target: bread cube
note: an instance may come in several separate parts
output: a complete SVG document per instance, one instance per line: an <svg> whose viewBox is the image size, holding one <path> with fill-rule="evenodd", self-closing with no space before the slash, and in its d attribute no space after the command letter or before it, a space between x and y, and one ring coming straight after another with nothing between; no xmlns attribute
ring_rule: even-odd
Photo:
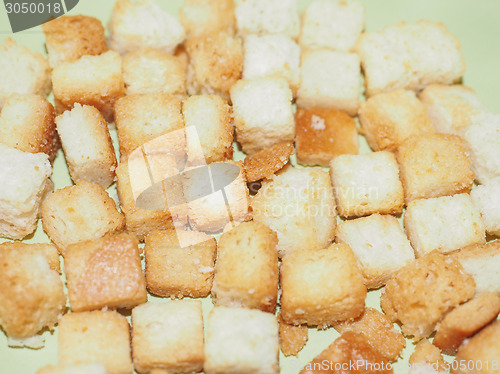
<svg viewBox="0 0 500 374"><path fill-rule="evenodd" d="M188 37L201 35L219 31L225 31L234 34L235 28L235 4L233 0L186 0L179 11L179 17Z"/></svg>
<svg viewBox="0 0 500 374"><path fill-rule="evenodd" d="M124 217L117 209L114 201L100 185L82 180L75 185L56 190L43 201L41 211L43 229L55 244L62 255L64 255L68 245L89 240L97 239L106 235L122 231L125 223Z"/></svg>
<svg viewBox="0 0 500 374"><path fill-rule="evenodd" d="M239 80L231 89L231 98L233 105L234 119L237 139L245 153L251 154L280 142L293 141L295 134L295 125L292 107L292 93L286 81L282 78L274 78L258 78L250 80Z"/></svg>
<svg viewBox="0 0 500 374"><path fill-rule="evenodd" d="M117 0L114 5L108 25L109 33L109 47L122 55L132 51L145 47L152 47L168 53L173 53L175 49L185 38L185 33L184 29L177 18L161 8L155 0L142 0L138 1L126 0Z"/></svg>
<svg viewBox="0 0 500 374"><path fill-rule="evenodd" d="M62 16L42 24L42 29L45 35L46 45L50 67L53 68L65 62L72 62L77 60L84 55L99 55L107 50L106 38L103 25L99 19L93 17L82 15L76 15L72 16L66 15Z"/></svg>
<svg viewBox="0 0 500 374"><path fill-rule="evenodd" d="M409 374L438 374L447 373L449 365L444 359L440 350L427 339L423 339L415 345L415 348L409 359L410 370Z"/></svg>
<svg viewBox="0 0 500 374"><path fill-rule="evenodd" d="M231 107L221 98L217 95L193 95L184 101L182 109L183 116L186 128L187 160L188 165L203 165L218 161L224 161L228 159L232 159L233 151L233 137L232 116Z"/></svg>
<svg viewBox="0 0 500 374"><path fill-rule="evenodd" d="M431 84L419 93L419 97L427 109L429 117L436 131L443 133L447 133L459 135L472 123L472 118L487 109L481 101L479 97L473 89L469 87L461 85L453 85Z"/></svg>
<svg viewBox="0 0 500 374"><path fill-rule="evenodd" d="M52 329L63 313L66 305L66 297L64 293L63 284L59 276L59 258L56 248L48 244L30 244L15 242L0 243L0 265L2 272L0 279L0 297L3 301L0 305L0 326L7 335L9 347L19 347L40 348L44 346L44 338L38 333L45 327Z"/></svg>
<svg viewBox="0 0 500 374"><path fill-rule="evenodd" d="M296 136L295 140L297 151L297 162L302 165L311 166L317 165L321 166L328 167L331 160L335 157L342 154L357 154L359 151L359 145L357 128L355 120L345 113L345 112L333 109L298 109L295 115L296 127Z"/></svg>
<svg viewBox="0 0 500 374"><path fill-rule="evenodd" d="M385 315L377 310L372 308L366 308L363 314L353 321L347 321L334 326L335 329L341 334L351 331L355 333L360 333L364 335L368 343L373 347L388 361L393 362L397 360L402 352L406 344L405 340L401 333L395 329L393 325Z"/></svg>
<svg viewBox="0 0 500 374"><path fill-rule="evenodd" d="M243 65L243 52L240 40L227 32L216 32L212 33L190 38L186 41L185 46L190 59L189 61L187 79L188 85L187 89L189 95L200 94L217 94L221 96L225 99L229 99L229 91L236 82L241 77Z"/></svg>
<svg viewBox="0 0 500 374"><path fill-rule="evenodd" d="M467 143L468 153L471 159L473 170L475 174L475 178L479 183L484 184L496 177L500 177L500 115L487 113L473 117L473 123L465 131L463 136Z"/></svg>
<svg viewBox="0 0 500 374"><path fill-rule="evenodd" d="M303 14L300 38L300 43L303 48L329 48L340 51L351 51L364 28L364 7L362 3L356 0L345 1L337 0L315 0L308 5Z"/></svg>
<svg viewBox="0 0 500 374"><path fill-rule="evenodd" d="M273 76L286 79L293 92L297 91L300 81L300 48L296 42L288 36L280 34L259 36L252 34L245 37L244 48L243 73L243 79L250 79Z"/></svg>
<svg viewBox="0 0 500 374"><path fill-rule="evenodd" d="M451 84L460 78L465 70L465 63L463 55L460 49L460 44L456 37L450 33L444 24L424 20L414 23L402 22L385 28L377 32L366 32L359 39L356 46L364 71L366 92L368 96L401 88L413 90L419 90L432 83Z"/></svg>
<svg viewBox="0 0 500 374"><path fill-rule="evenodd" d="M475 283L472 277L464 272L463 268L458 261L450 257L446 257L437 251L433 251L400 269L387 283L381 297L381 305L383 310L392 322L400 320L402 332L408 336L413 336L416 341L429 336L435 329L437 324L445 314L455 307L473 298L475 290Z"/></svg>
<svg viewBox="0 0 500 374"><path fill-rule="evenodd" d="M145 279L142 271L137 238L129 234L123 233L106 236L102 238L73 244L68 247L65 254L65 270L67 281L69 301L73 312L78 312L106 308L130 308L147 301Z"/></svg>
<svg viewBox="0 0 500 374"><path fill-rule="evenodd" d="M323 249L333 242L335 232L336 218L335 203L332 186L326 171L315 169L300 169L289 166L271 180L262 182L262 187L252 199L252 209L253 219L264 224L276 232L278 236L278 247L280 258L287 253L300 249Z"/></svg>
<svg viewBox="0 0 500 374"><path fill-rule="evenodd" d="M108 187L114 182L117 163L115 152L106 121L98 110L93 107L76 103L73 109L65 112L56 118L57 130L65 155L71 177L74 182L81 180L85 180L99 184L104 188Z"/></svg>
<svg viewBox="0 0 500 374"><path fill-rule="evenodd" d="M223 234L219 239L213 287L211 292L214 305L219 306L254 308L273 313L275 312L278 290L278 252L277 248L278 238L275 232L259 222L252 221L242 223L235 228Z"/></svg>
<svg viewBox="0 0 500 374"><path fill-rule="evenodd" d="M386 214L401 214L404 201L402 184L399 179L399 171L395 156L387 150L360 155L341 155L333 159L330 164L330 173L334 189L339 214L344 217L352 217L368 215L375 213Z"/></svg>
<svg viewBox="0 0 500 374"><path fill-rule="evenodd" d="M367 288L372 289L381 287L389 280L392 274L415 259L415 254L411 246L396 217L389 215L372 214L373 215L356 219L344 221L336 228L336 241L340 243L347 243L352 249L364 278Z"/></svg>
<svg viewBox="0 0 500 374"><path fill-rule="evenodd" d="M59 147L56 129L54 121L54 108L50 103L38 95L28 94L23 95L13 94L5 100L3 108L0 115L0 142L9 146L25 152L36 153L42 152L48 155L52 162Z"/></svg>
<svg viewBox="0 0 500 374"><path fill-rule="evenodd" d="M204 337L202 307L201 301L174 301L172 302L151 302L135 307L132 311L132 345L134 366L138 373L149 373L153 369L163 369L171 373L193 373L202 371L204 360Z"/></svg>
<svg viewBox="0 0 500 374"><path fill-rule="evenodd" d="M64 365L56 365L58 366L51 365L47 365L39 369L35 374L106 374L106 368L103 364L99 363L88 363L90 364Z"/></svg>
<svg viewBox="0 0 500 374"><path fill-rule="evenodd" d="M412 136L421 136L435 131L428 116L425 106L419 101L414 92L401 89L385 93L378 94L369 98L365 101L361 102L359 113L359 120L364 134L369 145L374 151L385 150L394 150L408 138Z"/></svg>
<svg viewBox="0 0 500 374"><path fill-rule="evenodd" d="M459 136L446 134L422 134L424 135L410 137L401 145L397 149L397 159L399 164L401 178L405 194L405 203L422 198L431 198L462 193L470 192L474 179L474 175L464 142Z"/></svg>
<svg viewBox="0 0 500 374"><path fill-rule="evenodd" d="M0 109L2 108L8 96L15 93L22 94L36 94L45 99L50 92L51 86L50 67L48 61L39 53L34 53L24 46L18 45L12 38L6 38L4 42L0 47L0 64L2 67L2 79L0 85Z"/></svg>
<svg viewBox="0 0 500 374"><path fill-rule="evenodd" d="M261 311L241 308L215 307L208 316L205 349L205 364L204 369L206 374L239 373L246 373L271 374L279 372L278 355L279 351L278 334L278 325L275 315Z"/></svg>
<svg viewBox="0 0 500 374"><path fill-rule="evenodd" d="M36 229L41 201L53 190L53 184L49 178L52 172L49 156L43 153L34 154L22 151L0 144L0 184L0 237L12 239L21 239L30 234Z"/></svg>
<svg viewBox="0 0 500 374"><path fill-rule="evenodd" d="M290 355L298 356L298 354L303 348L306 344L308 340L308 329L306 325L300 325L298 326L287 324L280 316L279 321L279 334L280 348L285 357L292 356Z"/></svg>
<svg viewBox="0 0 500 374"><path fill-rule="evenodd" d="M302 53L301 62L301 82L297 94L297 107L307 109L318 108L343 110L352 116L356 115L359 107L360 85L360 61L358 55L351 53L333 51L325 48L325 49L306 50Z"/></svg>
<svg viewBox="0 0 500 374"><path fill-rule="evenodd" d="M496 292L500 294L500 274L498 270L500 267L500 240L496 240L485 244L474 245L463 248L458 251L451 254L450 255L459 261L467 273L471 275L474 279L476 284L476 293L492 292Z"/></svg>
<svg viewBox="0 0 500 374"><path fill-rule="evenodd" d="M418 257L435 250L445 254L455 250L469 245L485 243L485 228L479 213L474 207L469 194L459 194L458 195L416 200L409 202L404 217L404 226L417 256Z"/></svg>
<svg viewBox="0 0 500 374"><path fill-rule="evenodd" d="M83 55L78 61L64 63L54 68L52 75L53 91L57 114L60 114L66 110L72 109L75 103L93 106L97 108L108 122L113 122L114 116L114 107L115 101L125 93L122 75L122 59L118 54L112 51L108 51L98 56Z"/></svg>
<svg viewBox="0 0 500 374"><path fill-rule="evenodd" d="M77 365L94 363L98 362L105 365L107 374L132 374L133 370L130 343L130 327L125 317L113 311L91 311L93 312L72 313L66 314L60 321L58 332L58 356L60 365Z"/></svg>
<svg viewBox="0 0 500 374"><path fill-rule="evenodd" d="M146 283L148 291L152 294L163 297L180 298L187 296L195 298L208 296L212 287L217 245L215 238L200 232L169 229L161 231L153 231L146 236L144 250Z"/></svg>
<svg viewBox="0 0 500 374"><path fill-rule="evenodd" d="M500 178L494 178L485 185L481 185L471 191L471 197L475 208L479 211L487 233L491 235L500 236Z"/></svg>
<svg viewBox="0 0 500 374"><path fill-rule="evenodd" d="M367 290L364 284L362 275L356 264L356 260L350 247L345 244L333 244L325 249L294 251L283 258L281 269L281 314L284 321L291 324L303 324L322 327L331 326L337 322L355 318L361 315L364 309Z"/></svg>
<svg viewBox="0 0 500 374"><path fill-rule="evenodd" d="M255 182L262 179L271 179L273 175L284 167L289 161L290 157L294 152L294 148L292 142L283 142L272 146L272 147L263 149L253 154L246 157L244 161L245 174L248 183Z"/></svg>

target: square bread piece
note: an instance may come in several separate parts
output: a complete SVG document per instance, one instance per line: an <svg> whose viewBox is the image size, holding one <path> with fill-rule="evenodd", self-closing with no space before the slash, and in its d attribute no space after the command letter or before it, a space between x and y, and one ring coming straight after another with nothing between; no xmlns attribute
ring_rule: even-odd
<svg viewBox="0 0 500 374"><path fill-rule="evenodd" d="M432 84L420 92L419 97L427 109L429 117L436 131L443 133L447 133L461 135L466 128L472 123L472 118L487 109L481 101L479 97L473 89L469 87L461 85L454 85Z"/></svg>
<svg viewBox="0 0 500 374"><path fill-rule="evenodd" d="M36 229L41 201L53 190L53 184L49 178L52 172L49 156L43 153L34 154L22 151L0 144L0 184L0 237L12 239L21 239L30 234Z"/></svg>
<svg viewBox="0 0 500 374"><path fill-rule="evenodd" d="M64 152L69 171L72 179L75 183L80 180L84 180L100 184L103 188L107 188L114 182L117 163L115 152L106 121L98 110L93 107L76 103L74 107L71 111L66 111L56 118L57 130Z"/></svg>
<svg viewBox="0 0 500 374"><path fill-rule="evenodd" d="M124 95L125 91L122 75L122 58L115 52L109 51L97 56L84 55L77 61L64 63L54 68L52 72L52 77L53 91L57 114L61 114L63 111L72 109L75 103L93 106L97 108L108 122L113 122L114 118L114 105L116 100Z"/></svg>
<svg viewBox="0 0 500 374"><path fill-rule="evenodd" d="M262 182L262 187L252 199L252 209L253 219L266 225L277 233L279 242L278 246L280 258L286 253L299 249L321 249L327 247L334 240L336 220L335 201L331 182L326 171L315 169L299 169L291 166L287 166L271 180Z"/></svg>
<svg viewBox="0 0 500 374"><path fill-rule="evenodd" d="M279 34L258 36L252 34L245 37L244 46L243 79L250 79L269 76L280 77L286 79L293 92L297 91L300 81L300 47L294 40L287 36Z"/></svg>
<svg viewBox="0 0 500 374"><path fill-rule="evenodd" d="M50 67L48 62L42 54L33 52L24 46L18 45L12 38L6 38L3 44L0 45L0 65L2 68L2 79L0 83L0 109L2 108L8 96L15 93L24 94L36 94L45 99L50 92L51 88L51 80Z"/></svg>
<svg viewBox="0 0 500 374"><path fill-rule="evenodd" d="M135 307L132 311L132 346L134 366L138 373L149 373L153 369L163 369L170 373L194 373L202 371L204 360L204 337L202 307L201 301L187 300L180 301L160 302L151 302Z"/></svg>
<svg viewBox="0 0 500 374"><path fill-rule="evenodd" d="M51 365L47 365L39 369L35 374L106 374L106 368L103 364L99 363L88 363L90 364L64 365L56 365L58 366Z"/></svg>
<svg viewBox="0 0 500 374"><path fill-rule="evenodd" d="M109 47L122 55L135 50L146 47L152 47L168 53L173 53L178 45L183 42L185 35L184 29L177 18L161 8L155 0L142 0L138 1L126 0L117 0L114 5L108 25L109 37Z"/></svg>
<svg viewBox="0 0 500 374"><path fill-rule="evenodd" d="M360 1L354 0L345 1L341 0L315 0L310 3L305 10L302 17L302 24L300 38L300 43L303 48L329 48L340 51L351 51L360 36L364 28L364 23L365 13L363 4Z"/></svg>
<svg viewBox="0 0 500 374"><path fill-rule="evenodd" d="M435 329L437 324L445 314L457 306L467 301L473 297L475 292L475 283L472 277L466 273L459 262L436 251L433 251L402 268L387 282L381 297L381 306L384 312L392 322L400 321L402 332L407 336L413 336L416 341L429 336Z"/></svg>
<svg viewBox="0 0 500 374"><path fill-rule="evenodd" d="M282 78L267 77L248 80L239 80L231 89L231 100L233 105L234 119L237 139L245 153L251 154L275 144L287 141L293 141L295 136L295 124L292 105L292 92L289 87L287 81Z"/></svg>
<svg viewBox="0 0 500 374"><path fill-rule="evenodd" d="M300 30L300 23L298 5L298 0L244 0L237 3L235 12L238 32L241 36L245 36L249 34L256 34L260 35L271 34L282 34L295 39L299 36Z"/></svg>
<svg viewBox="0 0 500 374"><path fill-rule="evenodd" d="M55 244L62 255L70 244L96 239L108 234L122 231L125 223L123 215L117 210L115 202L101 186L94 183L81 180L74 185L57 190L46 198L42 203L41 212L43 229Z"/></svg>
<svg viewBox="0 0 500 374"><path fill-rule="evenodd" d="M252 309L221 307L215 307L208 316L205 349L205 362L204 369L206 374L223 374L227 373L242 374L250 373L261 374L277 374L279 370L278 356L279 352L278 323L276 317L272 314Z"/></svg>
<svg viewBox="0 0 500 374"><path fill-rule="evenodd" d="M145 48L132 51L127 54L123 57L123 77L126 95L136 94L163 93L175 95L186 95L186 64L180 58L154 48Z"/></svg>
<svg viewBox="0 0 500 374"><path fill-rule="evenodd" d="M457 195L426 199L414 200L409 203L404 215L404 227L418 258L431 251L437 250L442 253L447 253L469 245L485 243L485 226L481 220L479 211L474 207L469 194L459 194Z"/></svg>
<svg viewBox="0 0 500 374"><path fill-rule="evenodd" d="M59 324L58 335L58 352L59 364L66 365L88 364L97 362L106 365L106 374L133 374L133 368L131 354L130 327L125 317L114 311L91 311L93 312L70 313L63 316Z"/></svg>
<svg viewBox="0 0 500 374"><path fill-rule="evenodd" d="M233 151L233 137L232 114L231 108L224 99L217 95L193 95L184 101L182 109L183 116L186 128L187 160L188 165L203 165L218 161L224 161L228 159L232 159Z"/></svg>
<svg viewBox="0 0 500 374"><path fill-rule="evenodd" d="M415 259L415 255L410 243L395 216L387 215L373 214L373 215L352 220L345 221L339 224L336 230L336 241L340 243L347 243L352 249L364 278L367 288L374 289L383 286L392 274Z"/></svg>
<svg viewBox="0 0 500 374"><path fill-rule="evenodd" d="M141 266L141 262L137 239L129 234L123 233L121 234L109 235L99 239L73 244L68 247L64 258L69 300L73 312L78 312L106 308L130 308L147 301L145 278Z"/></svg>
<svg viewBox="0 0 500 374"><path fill-rule="evenodd" d="M474 206L480 213L481 219L485 225L486 232L491 235L500 236L500 177L488 181L488 183L478 186L471 191L471 196Z"/></svg>
<svg viewBox="0 0 500 374"><path fill-rule="evenodd" d="M440 134L436 133L410 137L398 147L396 154L400 169L400 174L405 194L405 203L422 198L431 198L470 192L474 180L474 176L465 143L459 136L448 134Z"/></svg>
<svg viewBox="0 0 500 374"><path fill-rule="evenodd" d="M394 154L387 151L381 151L360 155L341 155L333 159L330 163L330 173L337 203L337 208L340 215L344 217L352 217L368 215L375 213L386 214L401 214L404 201L403 187L399 179L399 169Z"/></svg>
<svg viewBox="0 0 500 374"><path fill-rule="evenodd" d="M233 0L185 0L183 5L179 11L179 19L185 30L188 37L197 36L219 31L225 31L234 35L235 27L235 4Z"/></svg>
<svg viewBox="0 0 500 374"><path fill-rule="evenodd" d="M420 136L424 134L435 132L425 107L418 99L414 92L401 89L390 92L378 94L369 98L365 101L361 102L359 113L359 120L364 134L369 145L374 151L385 150L393 150L406 139L411 136Z"/></svg>
<svg viewBox="0 0 500 374"><path fill-rule="evenodd" d="M146 285L148 290L151 294L164 297L179 298L186 296L195 298L208 296L212 287L217 246L215 238L200 232L192 231L171 230L155 231L151 232L146 236L144 249Z"/></svg>
<svg viewBox="0 0 500 374"><path fill-rule="evenodd" d="M52 69L65 62L72 62L77 60L84 55L99 55L107 50L106 38L103 25L99 19L93 17L82 15L77 15L71 16L65 15L42 24L42 29L45 35L46 45L49 63Z"/></svg>
<svg viewBox="0 0 500 374"><path fill-rule="evenodd" d="M296 127L296 136L295 141L297 152L297 162L302 165L309 166L313 166L317 165L321 166L328 167L331 160L335 157L342 154L358 154L359 148L358 134L355 120L342 111L333 109L298 109L295 115Z"/></svg>
<svg viewBox="0 0 500 374"><path fill-rule="evenodd" d="M485 184L492 179L500 176L500 114L484 113L473 118L472 124L465 131L463 136L467 143L468 153L471 159L476 181L482 184Z"/></svg>
<svg viewBox="0 0 500 374"><path fill-rule="evenodd" d="M278 291L278 238L275 232L259 222L252 221L244 222L221 236L218 245L214 280L211 294L214 305L219 306L254 308L275 314Z"/></svg>
<svg viewBox="0 0 500 374"><path fill-rule="evenodd" d="M459 79L465 71L465 62L460 48L460 44L456 37L450 33L444 24L422 20L415 23L409 23L403 22L389 26L377 32L366 32L359 39L356 46L364 71L366 92L368 96L401 88L413 90L419 90L432 83L450 84Z"/></svg>
<svg viewBox="0 0 500 374"><path fill-rule="evenodd" d="M362 275L357 265L356 260L350 247L345 244L334 244L325 249L307 250L294 251L283 258L280 272L281 276L280 280L282 293L280 298L282 319L287 323L294 324L306 324L310 326L326 327L333 325L337 322L356 318L360 316L364 309L367 290L364 284Z"/></svg>
<svg viewBox="0 0 500 374"><path fill-rule="evenodd" d="M44 346L44 337L38 333L45 327L52 329L64 312L66 303L66 296L64 292L63 285L58 273L60 269L59 256L55 247L49 244L29 244L17 242L5 242L0 245L0 265L2 272L0 279L0 325L7 336L9 346L18 347L40 348Z"/></svg>
<svg viewBox="0 0 500 374"><path fill-rule="evenodd" d="M12 94L5 102L0 115L0 142L11 147L18 149L25 152L36 153L42 152L48 155L52 162L59 147L56 129L54 121L54 109L51 103L37 95L31 94Z"/></svg>
<svg viewBox="0 0 500 374"><path fill-rule="evenodd" d="M306 109L315 108L331 108L345 111L352 116L356 115L359 107L360 85L361 74L360 69L360 61L358 55L353 53L339 52L324 48L324 49L305 50L302 54L301 61L301 82L297 94L297 107Z"/></svg>

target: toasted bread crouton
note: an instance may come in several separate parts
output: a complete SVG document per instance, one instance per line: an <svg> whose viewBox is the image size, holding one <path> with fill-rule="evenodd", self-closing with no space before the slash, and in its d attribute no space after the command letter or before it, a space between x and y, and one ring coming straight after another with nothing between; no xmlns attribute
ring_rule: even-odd
<svg viewBox="0 0 500 374"><path fill-rule="evenodd" d="M103 363L106 367L106 373L121 374L131 374L133 370L130 340L130 327L125 317L114 311L91 311L93 312L72 313L66 314L60 321L58 332L58 349L59 365L77 365L95 363Z"/></svg>
<svg viewBox="0 0 500 374"><path fill-rule="evenodd" d="M432 251L437 250L442 253L447 253L469 245L485 243L485 228L479 213L474 207L469 194L459 194L458 195L427 199L413 200L408 205L404 217L404 226L417 257L421 256Z"/></svg>
<svg viewBox="0 0 500 374"><path fill-rule="evenodd" d="M232 372L241 373L277 374L279 370L278 357L279 352L278 325L276 317L272 314L253 309L221 307L216 307L209 313L207 324L205 350L205 362L204 369L206 374L215 374Z"/></svg>
<svg viewBox="0 0 500 374"><path fill-rule="evenodd" d="M298 109L295 115L296 127L296 136L295 141L297 149L297 160L299 164L309 166L318 165L328 167L331 160L335 157L342 154L357 154L359 150L358 134L355 120L342 111L333 109Z"/></svg>
<svg viewBox="0 0 500 374"><path fill-rule="evenodd" d="M480 213L481 219L485 225L487 234L500 236L500 177L491 180L487 183L479 186L471 191L471 196L474 206Z"/></svg>
<svg viewBox="0 0 500 374"><path fill-rule="evenodd" d="M57 129L71 177L74 182L81 180L85 180L99 184L104 188L108 187L114 182L117 163L115 152L106 121L99 111L93 107L76 103L73 109L65 112L56 118Z"/></svg>
<svg viewBox="0 0 500 374"><path fill-rule="evenodd" d="M175 49L185 38L185 31L178 19L166 11L162 10L155 0L141 0L137 1L127 0L117 0L114 5L108 25L109 33L109 47L122 55L135 50L146 47L152 47L168 53L173 53Z"/></svg>
<svg viewBox="0 0 500 374"><path fill-rule="evenodd" d="M19 45L12 38L7 38L0 47L0 67L2 71L2 79L0 85L0 110L9 96L14 93L23 94L36 94L45 99L50 92L51 84L50 67L48 61L39 53L34 53L27 48Z"/></svg>
<svg viewBox="0 0 500 374"><path fill-rule="evenodd" d="M47 154L52 162L59 147L56 129L54 121L54 108L48 101L37 95L28 94L24 95L12 94L5 102L0 115L0 142L9 146L25 152L36 153L42 152Z"/></svg>
<svg viewBox="0 0 500 374"><path fill-rule="evenodd" d="M0 144L0 184L0 237L15 239L21 239L30 234L36 229L41 201L53 190L53 184L49 178L52 172L49 156L43 153L34 154L22 151Z"/></svg>
<svg viewBox="0 0 500 374"><path fill-rule="evenodd" d="M308 340L308 329L306 325L301 325L297 326L286 323L280 315L279 322L279 332L280 348L285 357L292 356L298 356L298 354L303 348L306 344Z"/></svg>
<svg viewBox="0 0 500 374"><path fill-rule="evenodd" d="M106 39L103 26L100 20L93 17L82 15L76 15L72 16L64 15L43 24L42 29L45 35L49 63L52 69L64 62L72 62L77 60L84 55L99 55L107 50Z"/></svg>
<svg viewBox="0 0 500 374"><path fill-rule="evenodd" d="M427 109L429 117L436 131L443 133L447 133L459 135L472 123L472 118L477 115L486 110L485 106L472 88L461 85L454 85L432 84L419 93L419 97Z"/></svg>
<svg viewBox="0 0 500 374"><path fill-rule="evenodd" d="M58 366L51 365L47 365L39 369L35 374L106 374L106 368L103 364L99 363L90 363L88 364L81 364L71 365L73 364L65 365L56 365Z"/></svg>
<svg viewBox="0 0 500 374"><path fill-rule="evenodd" d="M43 201L41 209L42 221L44 230L57 247L61 254L65 255L65 251L70 244L96 239L106 235L122 231L125 223L124 217L117 209L114 201L100 185L82 180L75 185L56 190Z"/></svg>
<svg viewBox="0 0 500 374"><path fill-rule="evenodd" d="M415 259L415 255L410 243L395 216L387 215L374 214L369 216L351 220L347 220L339 224L336 230L336 241L340 243L345 243L349 245L353 251L363 276L368 289L378 288L384 285L390 278L392 274Z"/></svg>
<svg viewBox="0 0 500 374"><path fill-rule="evenodd" d="M407 336L413 336L417 340L430 336L435 329L437 324L445 314L455 307L473 297L475 290L475 283L472 277L466 273L460 263L452 258L444 256L437 251L433 251L402 268L387 282L381 297L381 305L383 310L393 322L398 320L402 323L401 330Z"/></svg>
<svg viewBox="0 0 500 374"><path fill-rule="evenodd" d="M356 0L343 1L341 0L315 0L308 5L303 14L300 38L300 43L303 48L330 48L334 50L345 51L351 51L364 28L364 18L365 14L363 4Z"/></svg>
<svg viewBox="0 0 500 374"><path fill-rule="evenodd" d="M397 148L397 159L399 164L401 178L405 194L405 203L422 198L432 198L470 192L474 179L474 174L471 167L471 162L467 154L465 143L459 136L448 134L425 134L410 137Z"/></svg>
<svg viewBox="0 0 500 374"><path fill-rule="evenodd" d="M345 244L334 244L327 248L312 250L308 249L295 251L283 258L280 279L282 292L281 299L281 314L284 321L290 324L306 324L312 326L324 327L333 325L337 322L356 318L360 316L364 309L367 290L363 282L363 277L357 266L355 258L349 246Z"/></svg>
<svg viewBox="0 0 500 374"><path fill-rule="evenodd" d="M132 346L134 366L138 373L149 373L153 368L164 369L168 372L196 373L203 369L204 355L204 337L202 307L201 301L190 301L185 300L169 302L151 302L135 307L132 311Z"/></svg>
<svg viewBox="0 0 500 374"><path fill-rule="evenodd" d="M290 156L293 154L294 150L293 144L289 142L283 142L261 150L245 158L244 163L245 173L247 182L251 183L263 179L270 179L274 174L285 166L289 161Z"/></svg>
<svg viewBox="0 0 500 374"><path fill-rule="evenodd" d="M356 48L361 60L365 76L365 82L366 92L368 96L401 88L413 90L419 90L432 83L451 84L462 76L465 70L465 62L460 48L460 44L456 37L450 33L444 24L422 20L412 24L404 22L389 26L378 32L365 32L358 41Z"/></svg>
<svg viewBox="0 0 500 374"><path fill-rule="evenodd" d="M251 201L253 219L266 225L277 233L279 242L278 246L280 258L288 252L300 249L321 249L330 245L334 238L336 221L335 202L331 183L327 171L312 169L306 170L288 166L271 180L263 182L261 188Z"/></svg>
<svg viewBox="0 0 500 374"><path fill-rule="evenodd" d="M75 103L93 106L97 108L108 122L113 122L114 116L114 105L116 100L125 94L122 76L122 59L116 52L109 51L97 56L84 55L78 60L61 64L54 68L52 75L53 91L57 114L60 114L66 110L72 109Z"/></svg>
<svg viewBox="0 0 500 374"><path fill-rule="evenodd" d="M146 237L144 249L146 285L148 290L151 294L164 297L179 298L186 296L195 298L208 296L212 287L217 246L215 238L200 232L169 229L150 232Z"/></svg>
<svg viewBox="0 0 500 374"><path fill-rule="evenodd" d="M186 0L180 9L179 14L180 21L184 27L188 37L201 35L219 31L225 31L234 34L235 30L235 4L233 0Z"/></svg>
<svg viewBox="0 0 500 374"><path fill-rule="evenodd" d="M354 116L357 114L359 106L360 86L360 61L358 55L351 53L333 51L329 49L323 48L324 49L304 50L301 58L301 82L297 94L297 106L304 109L319 108L327 109L331 108L346 111L349 115Z"/></svg>
<svg viewBox="0 0 500 374"><path fill-rule="evenodd" d="M409 359L410 370L410 374L440 374L447 373L446 368L446 363L441 354L441 351L427 339L422 339L415 347L414 351Z"/></svg>
<svg viewBox="0 0 500 374"><path fill-rule="evenodd" d="M383 150L394 150L409 137L414 136L420 136L435 131L428 116L426 108L417 98L414 92L400 89L392 92L377 94L360 103L359 118L362 129L368 143L374 151Z"/></svg>

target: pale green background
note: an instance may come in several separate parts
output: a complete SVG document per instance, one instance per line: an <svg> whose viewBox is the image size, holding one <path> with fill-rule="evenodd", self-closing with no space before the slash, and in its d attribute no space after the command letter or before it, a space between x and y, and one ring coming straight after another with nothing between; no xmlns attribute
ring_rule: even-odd
<svg viewBox="0 0 500 374"><path fill-rule="evenodd" d="M474 88L487 107L494 112L500 113L500 101L497 91L500 86L500 74L498 70L500 62L500 0L409 0L405 1L391 0L365 0L367 30L377 30L383 27L403 20L412 22L422 19L442 22L460 39L467 66L467 71L464 77L464 83ZM8 348L4 334L0 332L0 374L22 374L35 373L40 366L57 362L57 328L55 334L45 333L46 345L42 350L14 349ZM332 329L325 331L310 330L309 341L297 358L284 358L281 354L280 363L283 373L297 373L299 369L333 341L338 334ZM35 51L44 53L44 37L40 27L12 35L3 4L0 4L0 40L10 36ZM80 0L80 4L69 13L91 15L99 18L106 24L114 2L109 0ZM54 181L57 189L71 184L63 156L60 152L54 164ZM394 367L396 373L407 373L406 365L409 355L413 349L413 345L409 340L403 357ZM183 2L179 0L158 0L162 7L176 13ZM379 292L370 292L366 304L379 309ZM31 242L48 240L40 226ZM212 303L205 299L204 306L205 315ZM300 1L302 9L309 1ZM110 188L110 194L115 195L114 189ZM367 151L365 142L362 150Z"/></svg>

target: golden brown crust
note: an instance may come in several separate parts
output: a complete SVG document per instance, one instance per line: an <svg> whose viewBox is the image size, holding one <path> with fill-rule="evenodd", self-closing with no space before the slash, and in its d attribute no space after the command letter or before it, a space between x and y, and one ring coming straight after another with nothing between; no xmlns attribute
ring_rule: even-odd
<svg viewBox="0 0 500 374"><path fill-rule="evenodd" d="M409 358L409 365L424 364L429 364L433 366L431 367L436 367L441 370L446 371L446 363L443 358L440 350L426 339L422 339L415 347L413 354Z"/></svg>
<svg viewBox="0 0 500 374"><path fill-rule="evenodd" d="M290 156L293 154L294 150L293 144L289 142L283 142L268 148L263 149L253 154L246 157L244 161L244 168L247 182L254 182L263 179L270 179L274 174L285 166L289 161Z"/></svg>
<svg viewBox="0 0 500 374"><path fill-rule="evenodd" d="M298 356L298 354L303 348L306 344L308 340L308 330L307 326L303 325L299 325L297 326L288 324L279 316L279 330L280 348L285 357L292 356Z"/></svg>

